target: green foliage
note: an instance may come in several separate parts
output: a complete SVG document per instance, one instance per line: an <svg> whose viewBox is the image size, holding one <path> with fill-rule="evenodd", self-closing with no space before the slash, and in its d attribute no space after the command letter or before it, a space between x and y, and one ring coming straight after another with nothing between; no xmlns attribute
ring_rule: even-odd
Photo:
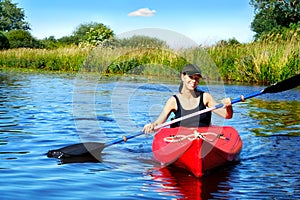
<svg viewBox="0 0 300 200"><path fill-rule="evenodd" d="M65 47L69 47L76 46L74 42L75 41L71 39L75 37L69 36L63 37L59 39L57 39L53 36L52 36L39 40L42 45L43 48L48 49L53 49Z"/></svg>
<svg viewBox="0 0 300 200"><path fill-rule="evenodd" d="M221 79L231 81L263 83L273 83L287 78L300 72L300 48L299 44L300 38L298 25L292 25L290 29L283 32L286 34L276 34L248 44L242 44L238 43L234 40L222 41L216 45L204 48L193 48L174 51L167 48L153 47L120 47L108 48L101 46L97 48L87 48L68 46L68 48L40 49L13 49L0 51L0 67L16 67L32 69L37 69L65 71L76 71L81 70L91 72L97 72L109 74L135 74L149 76L153 76L176 77L184 65L190 62L197 63L201 69L205 78L209 80L217 80ZM49 42L56 42L55 37L51 37L46 40Z"/></svg>
<svg viewBox="0 0 300 200"><path fill-rule="evenodd" d="M12 3L11 0L0 0L0 31L7 31L20 29L23 30L30 30L29 23L25 21L24 22L25 16L25 15L22 9L17 7L17 4Z"/></svg>
<svg viewBox="0 0 300 200"><path fill-rule="evenodd" d="M92 28L86 33L86 37L81 44L83 45L87 45L96 46L100 45L102 46L107 44L105 43L108 43L110 39L112 39L114 35L113 31L106 26L104 25L102 25L96 28Z"/></svg>
<svg viewBox="0 0 300 200"><path fill-rule="evenodd" d="M175 52L169 49L157 48L132 48L128 47L112 48L93 48L93 52L90 48L74 47L52 49L48 50L42 49L13 49L0 51L0 67L16 67L32 69L37 69L61 71L77 71L80 69L84 71L105 73L110 74L136 74L150 76L178 77L176 73L180 72L183 66L189 62L197 63L208 80L218 80L219 78L230 81L264 83L272 83L283 80L300 72L300 49L299 42L300 38L296 34L288 40L282 39L278 36L275 41L271 38L247 44L231 45L217 45L205 48L194 48L188 49L183 52ZM219 72L221 78L213 67L214 64ZM198 61L202 62L199 66Z"/></svg>
<svg viewBox="0 0 300 200"><path fill-rule="evenodd" d="M77 71L80 69L89 53L90 53L90 49L85 48L81 48L75 47L77 48L58 48L53 50L37 49L20 48L16 49L11 49L3 51L0 51L0 67L7 68L13 68L17 67L19 68L43 70L54 71L68 71L70 72Z"/></svg>
<svg viewBox="0 0 300 200"><path fill-rule="evenodd" d="M289 28L283 27L274 28L272 32L270 33L261 34L260 38L259 39L260 41L275 42L278 40L280 41L283 40L289 41L296 37L296 38L300 38L300 21L296 24L291 23Z"/></svg>
<svg viewBox="0 0 300 200"><path fill-rule="evenodd" d="M65 36L58 39L57 40L58 44L59 42L59 46L65 46L74 45L78 45L79 43L79 41L77 37L72 35L70 36Z"/></svg>
<svg viewBox="0 0 300 200"><path fill-rule="evenodd" d="M138 74L140 75L171 76L169 69L173 69L175 73L180 71L181 67L187 64L187 60L175 52L168 49L156 48L128 48L123 54L112 61L109 66L105 69L105 73L112 74ZM167 74L163 73L167 71Z"/></svg>
<svg viewBox="0 0 300 200"><path fill-rule="evenodd" d="M91 23L81 24L77 27L73 33L72 38L73 42L77 45L81 43L81 44L96 45L99 43L103 42L108 39L114 36L114 34L112 30L102 23L90 22Z"/></svg>
<svg viewBox="0 0 300 200"><path fill-rule="evenodd" d="M5 35L1 32L0 33L0 50L7 49L11 48L10 47L9 41Z"/></svg>
<svg viewBox="0 0 300 200"><path fill-rule="evenodd" d="M45 38L41 40L40 41L43 47L47 49L51 49L58 48L60 46L57 40L54 36L50 36L50 37Z"/></svg>
<svg viewBox="0 0 300 200"><path fill-rule="evenodd" d="M97 28L98 24L99 23L91 22L90 23L80 24L74 31L72 35L74 37L74 41L76 41L75 45L76 43L77 45L81 42L87 39L87 32L88 32L93 28Z"/></svg>
<svg viewBox="0 0 300 200"><path fill-rule="evenodd" d="M41 42L45 48L50 49L64 47L77 45L86 46L95 46L99 44L100 43L104 43L109 39L110 39L114 36L113 31L103 24L101 23L90 22L92 23L83 24L79 25L72 34L73 35L68 36L64 36L58 39L55 39L53 35L47 38L44 38Z"/></svg>
<svg viewBox="0 0 300 200"><path fill-rule="evenodd" d="M220 46L215 46L207 49L212 58L218 67L222 77L226 80L232 80L246 82L274 83L296 74L300 72L300 48L299 43L300 39L299 28L298 31L286 31L290 34L284 35L280 34L270 35L258 41L252 43L240 45Z"/></svg>
<svg viewBox="0 0 300 200"><path fill-rule="evenodd" d="M6 37L8 38L10 44L10 48L41 48L42 46L42 45L38 40L31 36L31 35L28 31L22 30L12 30L6 33Z"/></svg>
<svg viewBox="0 0 300 200"><path fill-rule="evenodd" d="M238 45L241 43L235 38L230 38L232 39L225 40L221 40L215 45L220 46L227 46L234 45Z"/></svg>
<svg viewBox="0 0 300 200"><path fill-rule="evenodd" d="M292 24L297 24L300 20L300 0L280 0L282 1L274 0L250 0L250 4L254 7L255 11L255 15L254 19L251 24L251 27L254 32L256 32L256 39L260 38L261 35L268 34L276 30L284 27L287 28Z"/></svg>
<svg viewBox="0 0 300 200"><path fill-rule="evenodd" d="M129 38L119 39L117 42L117 46L125 47L140 48L156 48L166 48L168 47L165 41L159 40L161 39L145 36L141 36L137 35Z"/></svg>

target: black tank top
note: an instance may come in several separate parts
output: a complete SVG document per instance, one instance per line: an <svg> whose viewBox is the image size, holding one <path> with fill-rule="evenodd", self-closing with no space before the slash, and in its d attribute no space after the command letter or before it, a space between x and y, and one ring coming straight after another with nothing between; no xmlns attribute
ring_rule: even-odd
<svg viewBox="0 0 300 200"><path fill-rule="evenodd" d="M211 122L211 111L187 119L171 124L171 128L178 127L178 126L191 127L200 127L209 126ZM203 93L205 92L200 92L200 99L199 106L193 109L189 110L187 110L183 109L180 103L179 99L176 95L172 95L175 97L177 105L177 110L172 112L175 114L175 118L173 119L176 119L189 114L196 112L200 110L206 109L206 107L203 102Z"/></svg>

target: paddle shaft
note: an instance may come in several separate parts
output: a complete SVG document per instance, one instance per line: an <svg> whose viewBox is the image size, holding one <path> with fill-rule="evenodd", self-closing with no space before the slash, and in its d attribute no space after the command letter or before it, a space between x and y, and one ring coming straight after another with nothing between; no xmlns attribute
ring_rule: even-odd
<svg viewBox="0 0 300 200"><path fill-rule="evenodd" d="M222 103L220 103L215 106L198 111L184 116L162 124L155 127L154 129L157 130L161 128L172 124L189 118L208 112L221 108L224 106ZM261 90L261 91L246 95L247 96L242 96L238 98L231 100L231 104L234 104L256 96L263 94L263 90Z"/></svg>
<svg viewBox="0 0 300 200"><path fill-rule="evenodd" d="M184 116L173 120L168 122L166 122L155 127L154 126L154 130L157 130L161 128L172 124L178 122L195 116L221 108L224 106L221 102L220 104L216 105L217 106L212 107L202 110ZM124 138L119 138L111 141L107 143L105 143L105 147L107 147L118 143L125 142L130 139L134 138L143 134L144 134L143 132L139 132L139 133L131 135L125 136L122 137ZM241 96L240 98L233 99L231 102L231 104L237 103L253 97L263 94L263 90L245 96Z"/></svg>
<svg viewBox="0 0 300 200"><path fill-rule="evenodd" d="M245 95L245 96L242 95L238 98L231 100L231 104L234 104L259 95L267 93L276 93L288 90L296 87L300 85L300 74L294 76L280 82L274 84L260 91ZM157 130L165 126L167 126L180 121L196 116L204 113L212 111L216 109L222 108L224 106L222 103L215 106L202 110L190 114L173 120L169 122L164 123L155 127L154 129Z"/></svg>
<svg viewBox="0 0 300 200"><path fill-rule="evenodd" d="M139 133L127 136L123 136L123 138L116 139L104 144L100 143L91 142L72 145L56 150L51 150L47 153L48 157L52 157L61 158L65 155L67 159L68 158L74 156L80 156L89 153L90 149L96 149L101 152L104 148L118 143L125 142L129 139L131 139L144 134L143 132L139 132ZM231 103L232 104L243 101L250 98L266 93L275 93L285 91L291 89L300 85L300 74L297 75L285 80L270 86L264 89L257 92L246 95L232 100ZM219 104L216 106L199 111L179 118L162 124L155 127L154 126L154 130L157 130L165 126L167 126L177 122L183 120L190 118L194 116L202 114L206 112L212 111L216 109L221 108L225 105Z"/></svg>
<svg viewBox="0 0 300 200"><path fill-rule="evenodd" d="M111 141L107 143L105 143L105 147L106 147L116 144L123 142L126 142L128 140L144 134L144 132L139 132L139 133L131 135L125 136L124 134L123 138L119 138Z"/></svg>
<svg viewBox="0 0 300 200"><path fill-rule="evenodd" d="M242 95L238 98L231 100L231 104L233 104L244 101L247 99L267 93L275 93L285 91L291 89L300 85L300 74L299 74L292 77L275 84L272 85L260 91L245 95L245 96ZM202 110L190 114L173 120L168 122L166 122L155 127L154 126L154 130L157 130L161 128L172 124L192 117L208 112L221 108L225 105L221 103L215 106ZM123 142L141 135L145 133L141 132L136 134L127 136L105 143L105 147L113 145L119 143Z"/></svg>

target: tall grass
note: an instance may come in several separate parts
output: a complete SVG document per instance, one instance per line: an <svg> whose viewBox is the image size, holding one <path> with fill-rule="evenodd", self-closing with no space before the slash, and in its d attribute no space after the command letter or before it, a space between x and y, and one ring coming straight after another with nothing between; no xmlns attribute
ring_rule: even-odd
<svg viewBox="0 0 300 200"><path fill-rule="evenodd" d="M52 50L40 49L31 49L25 48L5 50L6 51L0 51L0 67L13 68L39 69L53 71L78 71L86 59L86 58L90 51L90 49L73 47L71 48L61 48Z"/></svg>
<svg viewBox="0 0 300 200"><path fill-rule="evenodd" d="M242 82L262 82L266 83L280 81L300 72L300 36L299 32L290 33L289 38L284 38L280 35L270 35L262 40L246 44L219 45L203 48L184 49L176 51L167 48L131 47L105 48L101 47L92 49L75 47L61 48L53 50L35 49L15 49L0 51L0 67L12 67L49 70L52 71L78 71L99 72L103 74L139 74L147 76L175 76L177 77L184 65L190 62L199 65L204 76L209 79L217 79L230 80Z"/></svg>
<svg viewBox="0 0 300 200"><path fill-rule="evenodd" d="M182 69L186 64L191 63L197 64L201 69L203 76L209 79L219 79L221 78L218 72L218 68L208 54L203 48L197 48L174 50L166 48L143 47L133 48L134 47L125 47L114 49L106 48L100 48L94 49L83 66L82 71L95 72L99 72L103 74L120 74L124 75L129 74L133 74L147 76L152 76L178 79L178 77Z"/></svg>
<svg viewBox="0 0 300 200"><path fill-rule="evenodd" d="M285 79L300 72L300 40L299 33L295 32L288 38L282 38L282 35L270 35L262 40L257 42L253 42L248 44L242 44L227 46L217 46L206 49L218 67L223 78L229 80L233 80L247 82L274 82Z"/></svg>
<svg viewBox="0 0 300 200"><path fill-rule="evenodd" d="M175 77L177 78L182 66L186 65L188 61L176 52L169 49L164 48L146 47L140 47L136 48L132 47L120 47L115 49L109 48L98 48L94 49L88 57L87 60L82 68L82 71L99 72L106 75L114 74L120 75L120 74L124 75L128 74L133 75L154 76Z"/></svg>

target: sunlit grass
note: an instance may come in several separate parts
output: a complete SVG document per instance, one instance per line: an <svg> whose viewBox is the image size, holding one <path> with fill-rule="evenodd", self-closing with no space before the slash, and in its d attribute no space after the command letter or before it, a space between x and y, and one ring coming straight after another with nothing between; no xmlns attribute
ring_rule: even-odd
<svg viewBox="0 0 300 200"><path fill-rule="evenodd" d="M90 51L90 49L73 47L71 48L61 48L52 50L40 49L29 49L25 48L5 50L0 52L0 67L24 68L29 69L40 69L52 71L78 71L82 65Z"/></svg>
<svg viewBox="0 0 300 200"><path fill-rule="evenodd" d="M177 77L184 65L189 62L196 63L201 69L206 79L217 80L221 79L225 80L243 82L268 83L282 80L300 72L300 40L299 33L293 33L288 39L284 38L280 35L271 35L260 41L246 44L238 44L222 46L218 45L203 48L183 49L175 51L167 48L131 47L101 48L82 48L76 47L60 48L51 50L39 49L13 49L0 51L0 67L5 68L17 68L41 70L54 71L81 72L98 72L107 75L137 74L147 76L164 76Z"/></svg>
<svg viewBox="0 0 300 200"><path fill-rule="evenodd" d="M295 33L288 39L283 39L281 35L271 35L258 42L254 42L247 44L242 44L227 46L216 46L207 49L212 58L220 70L221 75L224 79L241 81L252 82L274 82L285 79L300 72L300 39L299 34Z"/></svg>

